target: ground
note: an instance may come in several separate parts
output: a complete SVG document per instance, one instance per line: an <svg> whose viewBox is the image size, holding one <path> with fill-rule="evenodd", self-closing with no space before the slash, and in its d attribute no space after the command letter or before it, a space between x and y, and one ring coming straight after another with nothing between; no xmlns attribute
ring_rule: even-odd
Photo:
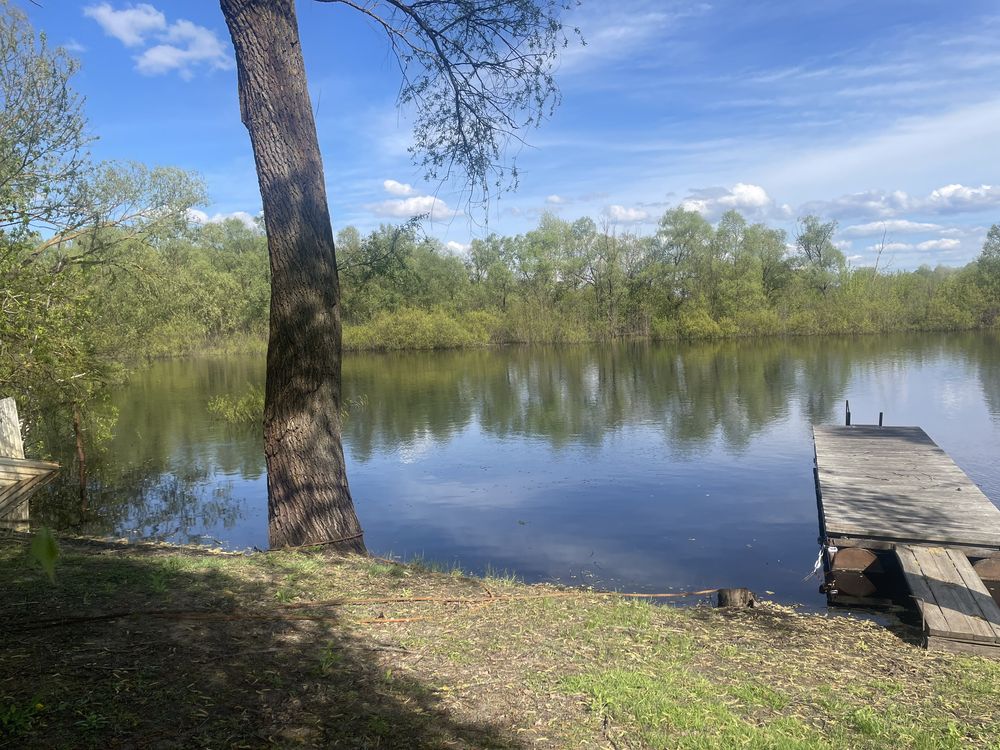
<svg viewBox="0 0 1000 750"><path fill-rule="evenodd" d="M504 577L482 578L363 557L337 557L319 550L239 555L193 549L61 539L54 583L31 557L26 537L0 537L2 648L0 652L0 747L190 748L195 747L494 748L1000 748L1000 662L921 650L913 630L843 617L807 614L775 605L743 610L666 606L588 591L525 585Z"/></svg>

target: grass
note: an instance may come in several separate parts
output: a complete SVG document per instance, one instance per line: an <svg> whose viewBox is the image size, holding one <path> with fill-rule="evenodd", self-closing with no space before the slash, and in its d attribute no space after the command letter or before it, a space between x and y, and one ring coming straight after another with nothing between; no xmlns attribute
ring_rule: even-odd
<svg viewBox="0 0 1000 750"><path fill-rule="evenodd" d="M520 583L513 576L468 577L455 568L307 551L240 555L157 545L121 545L64 539L54 585L31 558L24 537L0 537L0 613L4 622L4 646L0 653L0 747L219 747L302 746L374 748L920 748L1000 748L1000 664L979 658L929 653L915 645L912 632L844 618L805 614L775 605L741 611L653 606L643 601ZM111 619L65 620L111 613Z"/></svg>

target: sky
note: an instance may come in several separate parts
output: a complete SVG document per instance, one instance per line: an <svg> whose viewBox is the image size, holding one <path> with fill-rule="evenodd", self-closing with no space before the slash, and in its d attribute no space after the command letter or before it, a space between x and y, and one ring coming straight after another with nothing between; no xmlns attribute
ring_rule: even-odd
<svg viewBox="0 0 1000 750"><path fill-rule="evenodd" d="M680 205L715 221L728 208L795 234L798 219L810 213L839 223L836 241L853 265L903 270L926 264L962 265L977 257L990 224L1000 222L1000 8L995 0L824 0L762 1L586 0L564 20L580 29L586 44L565 49L555 71L563 102L553 117L526 134L527 144L514 155L520 177L518 190L493 199L486 212L465 205L461 185L425 181L410 157L411 121L396 103L400 77L383 35L362 14L344 5L298 0L300 33L325 169L334 230L350 225L365 231L430 211L425 230L459 254L475 236L529 232L547 211L571 221L586 215L619 231L651 234L666 209ZM82 63L74 85L85 98L95 157L183 167L203 175L212 201L197 214L201 221L258 215L261 205L249 139L240 121L233 48L218 3L195 0L143 3L85 0L15 1L53 45L62 45Z"/></svg>

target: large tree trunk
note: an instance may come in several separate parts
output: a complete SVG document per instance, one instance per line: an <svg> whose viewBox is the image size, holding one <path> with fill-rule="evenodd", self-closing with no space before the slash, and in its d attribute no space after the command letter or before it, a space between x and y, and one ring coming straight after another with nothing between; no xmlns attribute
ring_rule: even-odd
<svg viewBox="0 0 1000 750"><path fill-rule="evenodd" d="M269 541L272 548L313 544L331 544L342 550L365 551L363 538L349 490L340 435L341 331L335 249L326 196L321 159L300 46L293 0L220 0L235 48L242 119L250 134L263 203L271 270L270 326L265 397L264 442L268 474Z"/></svg>

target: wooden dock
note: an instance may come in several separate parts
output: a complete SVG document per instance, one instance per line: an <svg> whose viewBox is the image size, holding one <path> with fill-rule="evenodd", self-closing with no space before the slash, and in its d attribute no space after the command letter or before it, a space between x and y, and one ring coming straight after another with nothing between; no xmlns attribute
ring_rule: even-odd
<svg viewBox="0 0 1000 750"><path fill-rule="evenodd" d="M852 561L861 549L872 551L871 558L888 555L895 557L906 584L921 613L927 646L1000 655L1000 609L969 559L989 560L1000 556L1000 511L938 445L920 427L836 426L814 426L815 476L822 539L828 551L827 571L836 566L836 557L845 548L853 549Z"/></svg>

